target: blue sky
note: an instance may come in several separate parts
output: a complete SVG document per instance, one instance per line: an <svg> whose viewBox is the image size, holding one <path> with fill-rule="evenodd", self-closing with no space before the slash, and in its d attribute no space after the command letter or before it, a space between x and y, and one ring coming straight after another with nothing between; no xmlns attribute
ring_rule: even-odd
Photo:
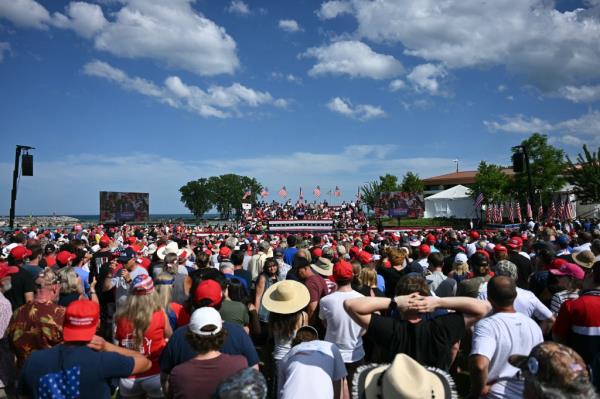
<svg viewBox="0 0 600 399"><path fill-rule="evenodd" d="M0 214L8 214L15 143L34 146L35 176L21 178L17 214L82 214L98 212L98 190L150 192L151 213L183 212L177 189L191 179L225 173L236 173L255 177L274 194L284 184L295 196L300 185L307 194L318 184L324 191L340 185L344 199L352 199L358 186L388 172L400 176L410 170L424 177L453 171L458 158L461 170L475 169L480 160L508 165L511 148L536 130L548 134L552 143L574 156L585 142L596 148L600 143L600 1L497 0L485 2L473 0L369 0L313 1L105 0L92 2L0 0L0 126L3 144L0 150Z"/></svg>

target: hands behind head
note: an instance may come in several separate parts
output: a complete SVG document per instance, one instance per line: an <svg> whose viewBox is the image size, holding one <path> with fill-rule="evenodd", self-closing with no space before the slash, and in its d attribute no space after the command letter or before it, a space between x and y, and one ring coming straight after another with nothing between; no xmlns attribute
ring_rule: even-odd
<svg viewBox="0 0 600 399"><path fill-rule="evenodd" d="M399 303L399 308L406 311L411 310L416 311L420 313L427 313L435 311L439 306L439 298L431 296L423 296L418 293L414 293L404 297L406 298L406 303L402 306L404 304Z"/></svg>

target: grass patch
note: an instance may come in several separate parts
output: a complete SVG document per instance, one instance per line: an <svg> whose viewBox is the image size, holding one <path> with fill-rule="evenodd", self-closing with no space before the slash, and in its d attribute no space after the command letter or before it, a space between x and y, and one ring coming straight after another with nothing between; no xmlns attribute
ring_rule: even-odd
<svg viewBox="0 0 600 399"><path fill-rule="evenodd" d="M469 220L465 219L447 218L431 218L409 219L386 218L382 218L381 221L384 227L420 227L431 226L436 227L449 226L455 229L464 229L469 227ZM377 219L372 219L370 223L373 226L377 225Z"/></svg>

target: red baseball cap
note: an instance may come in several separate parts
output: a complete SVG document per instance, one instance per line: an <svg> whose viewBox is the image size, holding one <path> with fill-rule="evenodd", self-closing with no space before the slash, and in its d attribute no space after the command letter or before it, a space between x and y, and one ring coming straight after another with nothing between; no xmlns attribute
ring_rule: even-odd
<svg viewBox="0 0 600 399"><path fill-rule="evenodd" d="M318 248L314 248L312 252L313 254L313 256L317 258L322 256L322 249L317 247Z"/></svg>
<svg viewBox="0 0 600 399"><path fill-rule="evenodd" d="M91 341L96 332L96 328L99 320L99 315L100 311L98 303L88 300L77 300L70 303L66 308L63 326L63 341L68 342L84 342Z"/></svg>
<svg viewBox="0 0 600 399"><path fill-rule="evenodd" d="M366 251L362 251L358 256L358 260L359 260L361 264L365 265L371 262L372 262L373 258L371 254L370 253Z"/></svg>
<svg viewBox="0 0 600 399"><path fill-rule="evenodd" d="M102 246L107 246L109 245L111 241L110 237L107 236L109 235L104 235L100 238L99 243Z"/></svg>
<svg viewBox="0 0 600 399"><path fill-rule="evenodd" d="M469 237L474 240L478 240L480 237L480 236L479 232L473 230L469 232Z"/></svg>
<svg viewBox="0 0 600 399"><path fill-rule="evenodd" d="M127 238L127 242L130 244L133 244L137 242L137 238L135 236L131 236Z"/></svg>
<svg viewBox="0 0 600 399"><path fill-rule="evenodd" d="M7 263L3 262L1 263L0 264L0 279L1 279L7 276L17 273L19 270L19 268L14 266L9 266Z"/></svg>
<svg viewBox="0 0 600 399"><path fill-rule="evenodd" d="M431 250L429 246L430 245L425 244L421 244L423 245L420 245L419 250L420 255L424 256L428 256L430 254Z"/></svg>
<svg viewBox="0 0 600 399"><path fill-rule="evenodd" d="M222 246L219 250L219 256L223 258L229 259L230 255L231 257L231 252L232 252L230 248L226 246Z"/></svg>
<svg viewBox="0 0 600 399"><path fill-rule="evenodd" d="M69 262L75 259L76 259L76 255L67 251L62 250L64 251L61 251L57 254L56 259L57 263L62 266L66 266Z"/></svg>
<svg viewBox="0 0 600 399"><path fill-rule="evenodd" d="M353 267L351 263L343 260L336 262L333 268L333 278L335 281L342 280L351 280L353 277Z"/></svg>
<svg viewBox="0 0 600 399"><path fill-rule="evenodd" d="M149 258L145 257L140 257L139 259L138 257L138 262L140 265L141 266L147 270L148 270L151 264L151 260Z"/></svg>
<svg viewBox="0 0 600 399"><path fill-rule="evenodd" d="M551 263L549 268L552 269L560 269L561 266L568 263L568 261L562 258L555 258Z"/></svg>
<svg viewBox="0 0 600 399"><path fill-rule="evenodd" d="M31 256L32 253L29 249L22 245L17 245L10 251L10 255L13 259L18 260L22 260L27 257Z"/></svg>
<svg viewBox="0 0 600 399"><path fill-rule="evenodd" d="M139 254L141 251L141 249L139 245L135 244L131 244L130 246L129 244L129 249L130 248L137 254Z"/></svg>
<svg viewBox="0 0 600 399"><path fill-rule="evenodd" d="M430 234L429 233L426 237L426 242L429 243L435 243L436 241L436 237L434 235Z"/></svg>
<svg viewBox="0 0 600 399"><path fill-rule="evenodd" d="M494 252L503 252L507 253L508 251L506 247L500 244L494 246Z"/></svg>
<svg viewBox="0 0 600 399"><path fill-rule="evenodd" d="M520 237L514 236L516 237L513 237L509 240L508 241L506 245L511 248L514 249L521 247L523 243L522 239Z"/></svg>
<svg viewBox="0 0 600 399"><path fill-rule="evenodd" d="M198 302L205 299L211 300L209 306L214 307L220 304L223 298L222 290L221 286L217 281L208 279L201 282L197 287L194 293L194 301Z"/></svg>
<svg viewBox="0 0 600 399"><path fill-rule="evenodd" d="M585 276L585 273L578 265L568 262L561 265L559 269L551 269L548 271L554 275L561 276L567 276L577 280L583 280Z"/></svg>

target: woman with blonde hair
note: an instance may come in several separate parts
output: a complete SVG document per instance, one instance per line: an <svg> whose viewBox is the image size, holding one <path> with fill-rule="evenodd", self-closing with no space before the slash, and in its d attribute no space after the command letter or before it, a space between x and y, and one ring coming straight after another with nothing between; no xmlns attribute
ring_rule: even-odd
<svg viewBox="0 0 600 399"><path fill-rule="evenodd" d="M73 267L67 266L58 270L57 274L60 284L60 291L58 304L65 307L75 300L83 299L87 299L87 297L84 293L83 282ZM90 299L98 303L98 298L95 291L96 280L94 279L90 285Z"/></svg>
<svg viewBox="0 0 600 399"><path fill-rule="evenodd" d="M448 278L452 278L458 283L468 278L469 276L469 267L467 255L463 253L458 253L455 257L453 264L453 269L448 274Z"/></svg>
<svg viewBox="0 0 600 399"><path fill-rule="evenodd" d="M381 275L385 282L385 296L392 298L394 295L395 288L397 283L404 274L403 270L406 266L406 253L398 248L390 248L392 247L386 249L386 254L391 266L389 267L382 265L377 268L377 273Z"/></svg>
<svg viewBox="0 0 600 399"><path fill-rule="evenodd" d="M116 321L116 329L115 338L120 346L141 352L153 363L149 371L120 380L119 387L121 398L164 398L160 382L160 373L159 358L166 345L166 340L173 334L168 318L163 309L151 278L145 274L133 278L131 292L123 306L120 307L115 317Z"/></svg>
<svg viewBox="0 0 600 399"><path fill-rule="evenodd" d="M360 289L357 291L365 296L383 297L384 295L377 286L377 274L374 269L368 268L363 268L360 272L358 278L360 285Z"/></svg>
<svg viewBox="0 0 600 399"><path fill-rule="evenodd" d="M172 296L174 279L173 275L167 272L162 272L154 279L154 283L158 297L158 299L160 306L165 312L169 320L170 325L173 330L185 324L185 322L188 317L183 317L184 312L182 313L183 309L183 305L173 302Z"/></svg>

